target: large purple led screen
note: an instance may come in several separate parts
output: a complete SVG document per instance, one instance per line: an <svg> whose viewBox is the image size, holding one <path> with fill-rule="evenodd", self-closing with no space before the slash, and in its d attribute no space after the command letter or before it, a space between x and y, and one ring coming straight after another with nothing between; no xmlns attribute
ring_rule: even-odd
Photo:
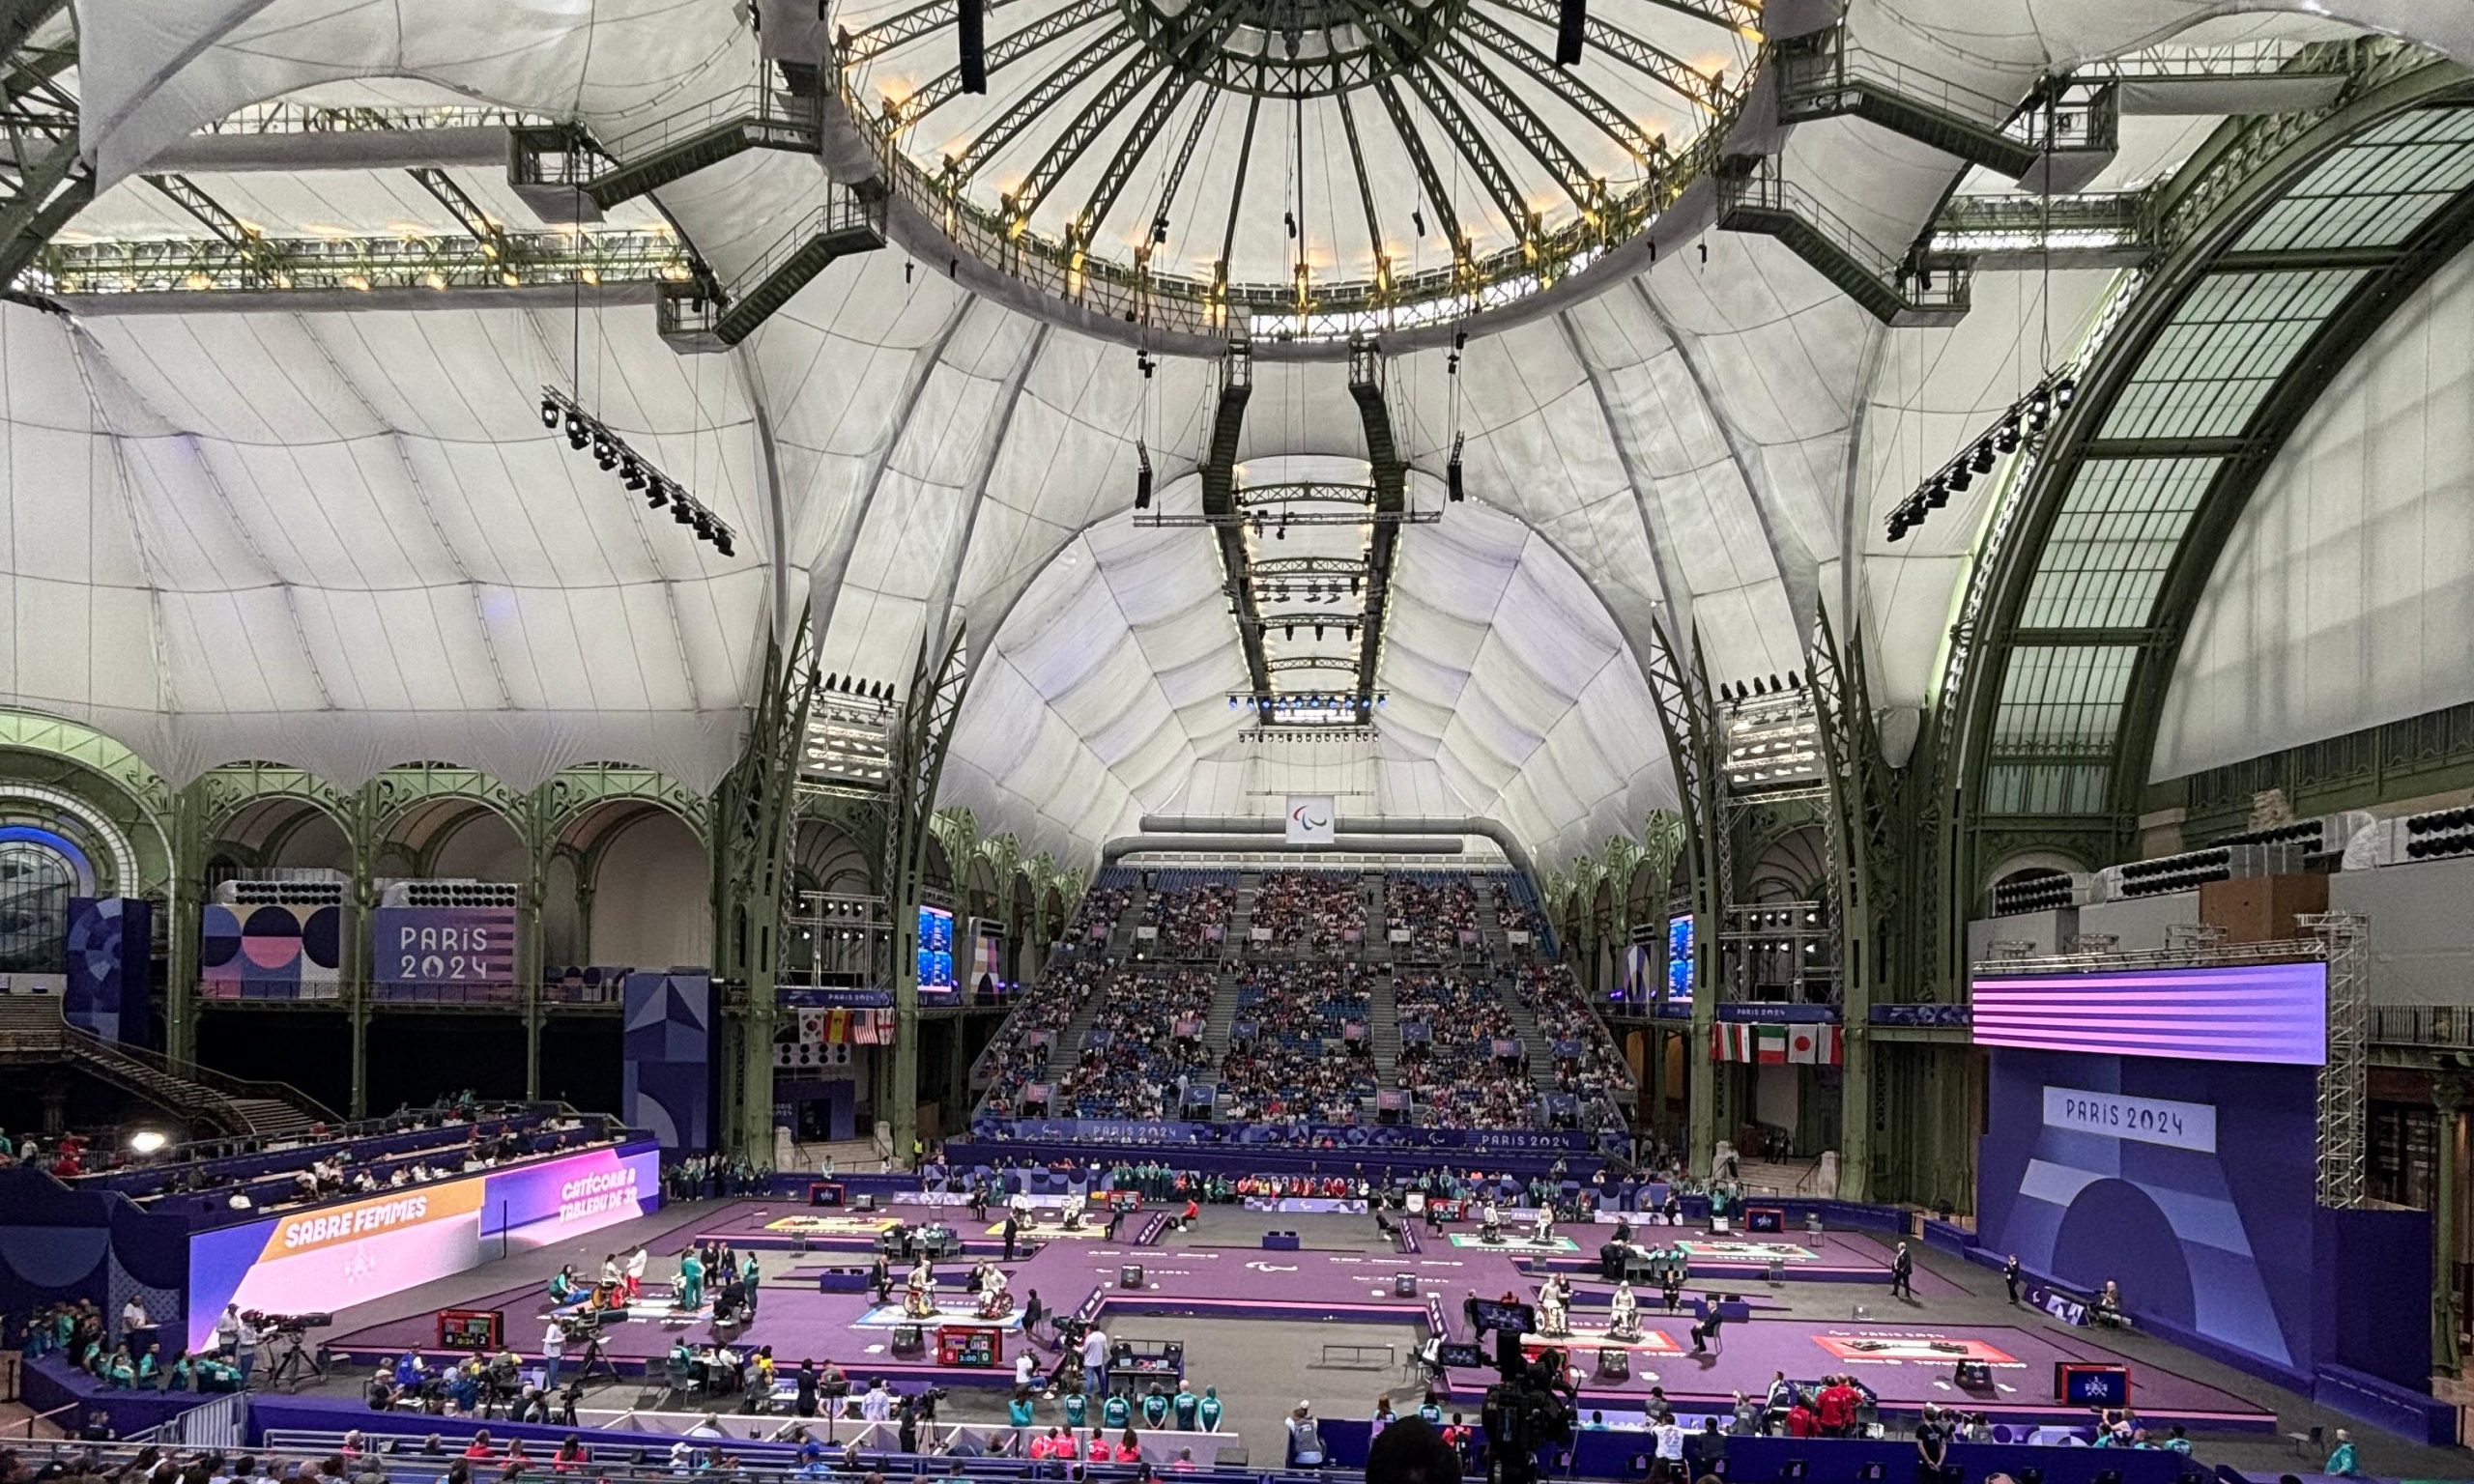
<svg viewBox="0 0 2474 1484"><path fill-rule="evenodd" d="M1973 980L1973 1041L1980 1045L2130 1056L2317 1066L2326 1062L2326 964L2311 961L2216 967L2023 976L1982 975Z"/></svg>

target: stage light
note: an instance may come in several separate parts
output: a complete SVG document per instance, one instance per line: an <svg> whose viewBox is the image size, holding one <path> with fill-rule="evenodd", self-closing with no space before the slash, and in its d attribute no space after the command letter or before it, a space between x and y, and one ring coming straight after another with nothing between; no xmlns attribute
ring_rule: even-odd
<svg viewBox="0 0 2474 1484"><path fill-rule="evenodd" d="M692 524L695 518L695 508L690 501L680 498L672 507L674 519L678 524L684 526Z"/></svg>
<svg viewBox="0 0 2474 1484"><path fill-rule="evenodd" d="M2057 381L2054 385L2055 407L2065 409L2070 406L2075 395L2075 381L2067 376Z"/></svg>
<svg viewBox="0 0 2474 1484"><path fill-rule="evenodd" d="M164 1149L169 1141L167 1135L158 1130L143 1129L133 1134L129 1141L131 1152L140 1156L151 1156Z"/></svg>
<svg viewBox="0 0 2474 1484"><path fill-rule="evenodd" d="M1955 493L1964 493L1971 487L1974 473L1967 462L1962 461L1950 467L1945 476L1948 488Z"/></svg>
<svg viewBox="0 0 2474 1484"><path fill-rule="evenodd" d="M646 494L648 508L658 510L668 503L669 492L664 481L656 478L649 482Z"/></svg>
<svg viewBox="0 0 2474 1484"><path fill-rule="evenodd" d="M631 491L643 491L647 482L641 467L631 456L620 460L620 476L623 487Z"/></svg>
<svg viewBox="0 0 2474 1484"><path fill-rule="evenodd" d="M1949 499L1949 491L1946 479L1937 476L1928 487L1926 498L1926 505L1930 508L1939 509L1946 506Z"/></svg>
<svg viewBox="0 0 2474 1484"><path fill-rule="evenodd" d="M2021 434L2020 420L2014 415L2002 423L1994 440L1996 448L1999 453L2008 454L2015 451L2019 444Z"/></svg>
<svg viewBox="0 0 2474 1484"><path fill-rule="evenodd" d="M1973 472L1980 474L1990 473L1994 467L1996 456L1994 447L1991 442L1984 442L1976 444L1973 451L1972 463Z"/></svg>
<svg viewBox="0 0 2474 1484"><path fill-rule="evenodd" d="M540 413L544 429L557 429L560 420L558 404L554 398L545 395L540 404Z"/></svg>
<svg viewBox="0 0 2474 1484"><path fill-rule="evenodd" d="M566 438L571 450L580 451L584 450L591 440L580 422L571 422L566 431Z"/></svg>

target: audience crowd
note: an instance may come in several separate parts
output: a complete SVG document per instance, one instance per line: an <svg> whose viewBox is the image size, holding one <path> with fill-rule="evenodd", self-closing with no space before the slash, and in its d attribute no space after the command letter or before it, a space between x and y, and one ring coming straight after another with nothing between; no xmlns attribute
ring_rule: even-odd
<svg viewBox="0 0 2474 1484"><path fill-rule="evenodd" d="M1263 873L1250 917L1251 928L1269 930L1269 945L1278 952L1334 955L1350 943L1362 943L1366 917L1358 875L1350 872L1280 870Z"/></svg>
<svg viewBox="0 0 2474 1484"><path fill-rule="evenodd" d="M1236 1024L1252 1029L1251 1038L1234 1040L1220 1069L1220 1110L1225 1118L1339 1123L1357 1122L1362 1100L1375 1092L1374 1065L1367 1031L1370 1002L1362 966L1346 962L1268 962L1248 965L1238 980Z"/></svg>
<svg viewBox="0 0 2474 1484"><path fill-rule="evenodd" d="M1157 929L1156 952L1159 956L1177 958L1219 957L1235 895L1235 887L1226 879L1181 880L1173 873L1162 872L1145 903L1141 923Z"/></svg>
<svg viewBox="0 0 2474 1484"><path fill-rule="evenodd" d="M1422 1127L1525 1127L1536 1120L1538 1092L1525 1067L1495 1058L1492 1044L1498 1038L1517 1040L1517 1030L1497 984L1490 977L1461 973L1413 972L1395 978L1395 994L1401 1024L1424 1032L1422 1041L1405 1031L1395 1065L1395 1084L1413 1094L1410 1121Z"/></svg>
<svg viewBox="0 0 2474 1484"><path fill-rule="evenodd" d="M1385 882L1387 928L1392 939L1392 956L1396 961L1436 962L1477 953L1480 944L1476 897L1467 877L1455 875L1418 875L1395 872Z"/></svg>
<svg viewBox="0 0 2474 1484"><path fill-rule="evenodd" d="M1215 990L1212 974L1198 969L1135 970L1117 966L1101 978L1085 1042L1073 1065L1055 1078L1057 1115L1088 1119L1163 1119L1177 1115L1185 1083L1205 1065L1200 1032L1210 1013Z"/></svg>

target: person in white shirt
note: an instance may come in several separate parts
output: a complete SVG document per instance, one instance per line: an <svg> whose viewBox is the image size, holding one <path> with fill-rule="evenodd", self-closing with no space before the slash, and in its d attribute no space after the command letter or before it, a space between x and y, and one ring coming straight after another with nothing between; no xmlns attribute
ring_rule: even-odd
<svg viewBox="0 0 2474 1484"><path fill-rule="evenodd" d="M1016 1383L1018 1386L1028 1387L1033 1384L1037 1373L1037 1366L1031 1354L1025 1350L1018 1353L1015 1368Z"/></svg>
<svg viewBox="0 0 2474 1484"><path fill-rule="evenodd" d="M861 1414L863 1419L870 1422L888 1421L892 1415L895 1398L882 1376L873 1381L869 1389L861 1398Z"/></svg>
<svg viewBox="0 0 2474 1484"><path fill-rule="evenodd" d="M549 1321L544 1331L543 1350L545 1364L541 1388L545 1394L555 1389L562 1359L567 1334L562 1323L554 1315Z"/></svg>
<svg viewBox="0 0 2474 1484"><path fill-rule="evenodd" d="M1680 1481L1684 1477L1683 1459L1684 1433L1671 1413L1661 1415L1653 1432L1654 1439L1658 1471L1663 1477Z"/></svg>
<svg viewBox="0 0 2474 1484"><path fill-rule="evenodd" d="M1610 1336L1625 1340L1637 1339L1640 1335L1637 1299L1628 1283L1619 1281L1610 1303Z"/></svg>
<svg viewBox="0 0 2474 1484"><path fill-rule="evenodd" d="M1300 1468L1319 1468L1325 1461L1325 1452L1318 1427L1308 1403L1302 1400L1286 1420L1286 1430L1289 1438L1291 1462Z"/></svg>
<svg viewBox="0 0 2474 1484"><path fill-rule="evenodd" d="M242 1325L238 1303L229 1304L214 1324L214 1334L218 1351L228 1354L236 1349Z"/></svg>
<svg viewBox="0 0 2474 1484"><path fill-rule="evenodd" d="M124 1333L129 1330L143 1329L151 1327L150 1319L139 1297L133 1295L124 1306L121 1317Z"/></svg>
<svg viewBox="0 0 2474 1484"><path fill-rule="evenodd" d="M1081 1343L1080 1357L1084 1379L1084 1396L1096 1401L1106 1396L1108 1388L1108 1365L1109 1355L1109 1341L1105 1332L1094 1324L1086 1332Z"/></svg>
<svg viewBox="0 0 2474 1484"><path fill-rule="evenodd" d="M643 1277L648 1264L647 1251L641 1242L630 1254L625 1265L625 1278L628 1296L631 1299L640 1297Z"/></svg>

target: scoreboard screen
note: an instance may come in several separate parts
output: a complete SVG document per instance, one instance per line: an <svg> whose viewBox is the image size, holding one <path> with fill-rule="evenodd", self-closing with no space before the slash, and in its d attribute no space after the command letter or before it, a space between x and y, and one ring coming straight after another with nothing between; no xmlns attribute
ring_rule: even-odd
<svg viewBox="0 0 2474 1484"><path fill-rule="evenodd" d="M436 1318L438 1346L442 1349L482 1353L493 1352L501 1348L503 1332L503 1310L449 1309L439 1310Z"/></svg>

